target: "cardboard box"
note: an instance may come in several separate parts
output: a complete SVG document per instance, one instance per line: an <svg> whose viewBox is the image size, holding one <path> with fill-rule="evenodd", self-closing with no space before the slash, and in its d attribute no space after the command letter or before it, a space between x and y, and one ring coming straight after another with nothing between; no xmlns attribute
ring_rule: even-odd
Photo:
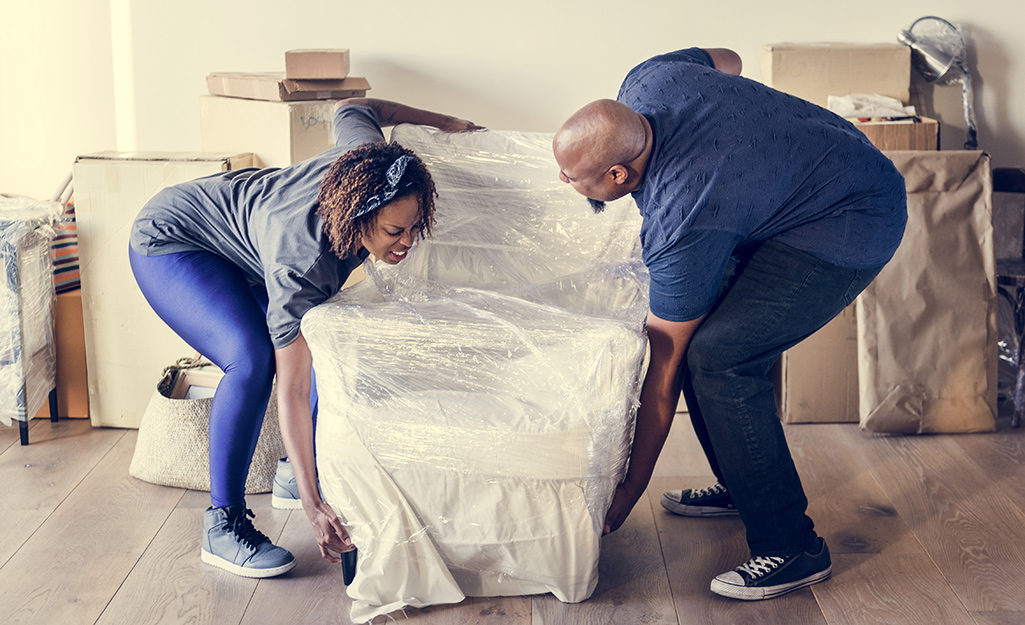
<svg viewBox="0 0 1025 625"><path fill-rule="evenodd" d="M937 150L939 145L939 125L937 120L922 117L920 122L914 123L884 122L854 122L855 126L864 133L877 148L884 151Z"/></svg>
<svg viewBox="0 0 1025 625"><path fill-rule="evenodd" d="M335 101L275 102L211 96L200 96L202 150L212 152L250 152L254 154L254 165L258 167L284 167L316 155L334 146L333 129L333 117Z"/></svg>
<svg viewBox="0 0 1025 625"><path fill-rule="evenodd" d="M852 304L812 336L783 353L772 374L776 388L778 413L783 421L789 423L804 423L859 422L859 400L856 304Z"/></svg>
<svg viewBox="0 0 1025 625"><path fill-rule="evenodd" d="M909 101L910 71L910 48L901 44L793 43L780 43L765 45L759 54L763 82L776 89L826 107L828 95L840 96L854 94L878 94L892 97L904 102Z"/></svg>
<svg viewBox="0 0 1025 625"><path fill-rule="evenodd" d="M77 157L74 167L77 222L78 226L90 419L94 426L137 427L165 366L195 352L160 320L147 303L136 284L127 261L130 227L141 207L160 189L202 176L252 166L252 154L104 152Z"/></svg>
<svg viewBox="0 0 1025 625"><path fill-rule="evenodd" d="M283 73L227 73L217 72L206 76L209 94L232 97L271 101L333 100L365 96L370 87L368 81L361 77L350 77L339 80L298 80L286 79Z"/></svg>
<svg viewBox="0 0 1025 625"><path fill-rule="evenodd" d="M87 373L81 288L56 294L55 305L56 373L58 415L62 418L89 418L88 401ZM48 400L34 417L50 419Z"/></svg>
<svg viewBox="0 0 1025 625"><path fill-rule="evenodd" d="M306 49L290 50L285 53L285 75L286 79L307 80L338 80L346 78L349 72L350 63L349 48L341 49Z"/></svg>

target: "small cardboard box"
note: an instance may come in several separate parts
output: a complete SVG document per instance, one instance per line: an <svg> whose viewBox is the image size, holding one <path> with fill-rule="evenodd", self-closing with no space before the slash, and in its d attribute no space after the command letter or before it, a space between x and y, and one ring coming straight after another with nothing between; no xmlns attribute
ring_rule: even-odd
<svg viewBox="0 0 1025 625"><path fill-rule="evenodd" d="M341 49L306 49L290 50L285 53L285 75L286 79L305 80L339 80L347 77L350 69L350 61L349 48Z"/></svg>
<svg viewBox="0 0 1025 625"><path fill-rule="evenodd" d="M93 425L137 428L165 366L195 352L153 312L136 284L128 262L129 237L132 223L142 207L159 189L199 177L252 166L252 154L121 152L103 152L78 157L74 165L76 211L79 239L86 361L88 373L89 414Z"/></svg>
<svg viewBox="0 0 1025 625"><path fill-rule="evenodd" d="M207 75L207 83L209 94L258 100L275 101L332 100L365 96L370 87L369 82L363 77L350 77L339 80L298 80L286 79L283 73L274 72L266 73L238 73L217 72Z"/></svg>
<svg viewBox="0 0 1025 625"><path fill-rule="evenodd" d="M921 117L919 122L913 123L887 122L855 122L854 125L865 134L874 145L882 151L937 150L939 145L939 125L937 120Z"/></svg>
<svg viewBox="0 0 1025 625"><path fill-rule="evenodd" d="M333 117L335 101L322 100L305 102L273 102L213 96L201 96L201 145L205 152L252 152L255 157L254 165L258 167L284 167L316 155L334 146L333 131Z"/></svg>
<svg viewBox="0 0 1025 625"><path fill-rule="evenodd" d="M828 95L841 96L855 94L878 94L895 98L903 102L909 101L910 73L910 47L898 44L797 43L780 43L765 45L759 54L763 82L776 89L826 107Z"/></svg>
<svg viewBox="0 0 1025 625"><path fill-rule="evenodd" d="M785 423L859 422L859 397L856 304L852 304L815 334L783 353L772 374L776 389L778 414Z"/></svg>
<svg viewBox="0 0 1025 625"><path fill-rule="evenodd" d="M56 375L58 415L62 418L89 418L88 406L87 373L81 288L56 294L55 305ZM35 418L49 418L49 400L36 414Z"/></svg>

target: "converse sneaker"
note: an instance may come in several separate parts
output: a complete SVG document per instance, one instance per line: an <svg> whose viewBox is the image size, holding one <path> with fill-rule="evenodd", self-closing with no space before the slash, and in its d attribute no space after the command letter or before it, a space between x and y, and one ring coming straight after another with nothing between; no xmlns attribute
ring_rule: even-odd
<svg viewBox="0 0 1025 625"><path fill-rule="evenodd" d="M303 509L293 468L288 459L279 459L272 485L272 507L278 509Z"/></svg>
<svg viewBox="0 0 1025 625"><path fill-rule="evenodd" d="M663 494L660 504L667 510L678 515L693 517L710 517L739 515L731 497L724 486L718 483L710 487L701 489L689 489L669 491Z"/></svg>
<svg viewBox="0 0 1025 625"><path fill-rule="evenodd" d="M273 545L268 538L254 527L249 517L255 517L251 510L245 509L245 503L209 509L205 510L201 557L203 562L244 577L257 578L271 577L282 574L293 568L296 563L294 556L286 549Z"/></svg>
<svg viewBox="0 0 1025 625"><path fill-rule="evenodd" d="M758 600L772 598L824 580L831 575L831 562L827 546L822 538L817 538L809 551L788 557L755 557L732 571L721 574L713 579L710 586L712 592L730 598L745 600Z"/></svg>

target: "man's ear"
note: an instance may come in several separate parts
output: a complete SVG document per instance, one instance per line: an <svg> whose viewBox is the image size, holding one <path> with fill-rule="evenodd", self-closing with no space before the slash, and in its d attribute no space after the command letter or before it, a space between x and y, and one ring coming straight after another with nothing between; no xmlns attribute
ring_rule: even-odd
<svg viewBox="0 0 1025 625"><path fill-rule="evenodd" d="M613 165L606 174L611 176L614 183L618 185L626 184L629 178L629 171L621 164Z"/></svg>

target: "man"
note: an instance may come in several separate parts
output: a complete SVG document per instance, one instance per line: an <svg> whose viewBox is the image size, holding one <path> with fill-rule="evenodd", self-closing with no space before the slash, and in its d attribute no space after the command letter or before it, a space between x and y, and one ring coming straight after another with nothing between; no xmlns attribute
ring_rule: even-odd
<svg viewBox="0 0 1025 625"><path fill-rule="evenodd" d="M741 60L732 50L692 48L652 58L631 70L616 99L592 102L573 115L558 132L553 145L562 180L587 197L597 213L606 202L632 193L643 216L641 235L644 261L650 272L650 311L646 320L651 359L642 390L628 473L615 494L605 521L605 533L617 530L644 492L670 427L681 390L685 396L694 428L718 483L707 489L667 492L661 500L665 509L687 516L740 515L746 527L751 560L712 579L711 591L728 597L751 600L774 597L826 579L832 570L828 549L806 514L807 502L777 415L769 370L780 354L816 331L846 307L891 258L901 239L907 215L903 180L892 164L850 123L817 106L740 77Z"/></svg>

